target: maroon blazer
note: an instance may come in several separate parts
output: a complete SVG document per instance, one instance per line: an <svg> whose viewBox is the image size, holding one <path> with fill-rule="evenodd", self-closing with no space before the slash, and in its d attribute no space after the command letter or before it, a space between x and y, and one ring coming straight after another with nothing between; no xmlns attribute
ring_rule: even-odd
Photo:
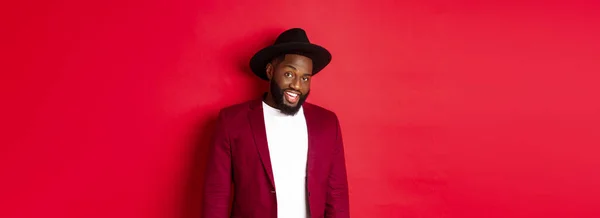
<svg viewBox="0 0 600 218"><path fill-rule="evenodd" d="M211 144L205 179L203 202L203 218L224 218L228 217L249 218L277 218L276 193L277 189L274 184L263 114L261 99L251 101L232 106L221 110L218 117L215 136ZM303 106L308 132L307 191L308 205L311 217L315 218L328 217L345 218L349 217L349 197L343 144L339 121L333 112L306 102ZM231 205L231 215L229 210Z"/></svg>

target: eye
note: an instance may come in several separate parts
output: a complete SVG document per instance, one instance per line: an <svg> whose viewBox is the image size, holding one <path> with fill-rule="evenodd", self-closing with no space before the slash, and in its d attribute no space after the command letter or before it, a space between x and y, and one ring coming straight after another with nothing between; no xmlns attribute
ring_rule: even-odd
<svg viewBox="0 0 600 218"><path fill-rule="evenodd" d="M307 82L305 81L309 81L310 78L308 77L304 77L303 76L302 81Z"/></svg>
<svg viewBox="0 0 600 218"><path fill-rule="evenodd" d="M286 77L292 77L292 76L291 72L285 72L284 75Z"/></svg>

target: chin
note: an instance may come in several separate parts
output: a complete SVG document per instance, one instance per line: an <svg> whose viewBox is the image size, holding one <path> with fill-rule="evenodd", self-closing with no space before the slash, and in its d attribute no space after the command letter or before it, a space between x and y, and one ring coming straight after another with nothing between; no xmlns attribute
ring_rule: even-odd
<svg viewBox="0 0 600 218"><path fill-rule="evenodd" d="M298 106L298 103L294 104L292 104L285 102L287 103L283 103L287 106L290 107L294 107Z"/></svg>

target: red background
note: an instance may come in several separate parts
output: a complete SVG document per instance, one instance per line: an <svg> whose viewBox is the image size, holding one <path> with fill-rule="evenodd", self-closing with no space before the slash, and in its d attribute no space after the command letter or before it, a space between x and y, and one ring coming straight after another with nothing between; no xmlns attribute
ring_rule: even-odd
<svg viewBox="0 0 600 218"><path fill-rule="evenodd" d="M70 1L2 3L2 50L0 184L0 217L98 217L191 218L199 215L202 178L207 146L218 109L257 97L265 87L248 69L248 60L255 51L269 44L286 28L301 27L306 29L312 41L326 46L333 54L333 62L314 79L310 101L335 111L341 119L347 154L352 217L376 217L600 217L599 127L600 17L599 1L444 1L440 0L395 2L391 1L211 1Z"/></svg>

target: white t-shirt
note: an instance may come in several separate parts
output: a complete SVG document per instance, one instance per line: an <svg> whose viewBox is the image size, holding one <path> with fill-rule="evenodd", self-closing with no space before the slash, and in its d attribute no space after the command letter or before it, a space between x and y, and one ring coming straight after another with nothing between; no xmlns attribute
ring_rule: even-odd
<svg viewBox="0 0 600 218"><path fill-rule="evenodd" d="M284 218L304 218L308 217L308 211L306 193L306 174L308 143L308 136L306 123L302 106L296 115L292 116L283 114L279 110L272 107L263 102L263 110L267 139L275 185L277 204L277 217Z"/></svg>

